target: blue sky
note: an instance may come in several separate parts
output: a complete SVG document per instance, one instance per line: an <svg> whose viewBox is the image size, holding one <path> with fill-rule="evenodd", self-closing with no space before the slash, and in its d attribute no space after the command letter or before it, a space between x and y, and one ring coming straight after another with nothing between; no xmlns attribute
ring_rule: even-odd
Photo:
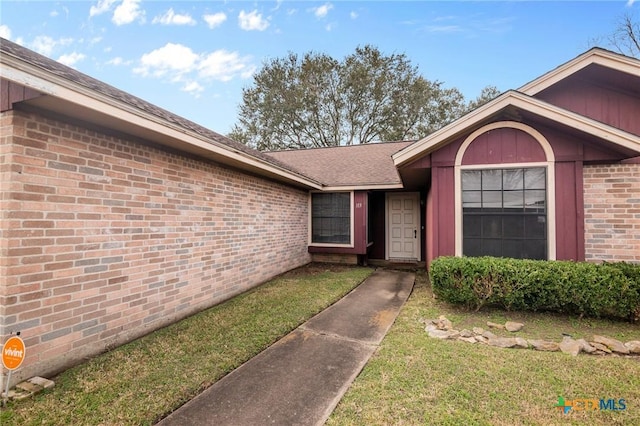
<svg viewBox="0 0 640 426"><path fill-rule="evenodd" d="M603 1L508 1L443 2L427 1L163 1L127 0L69 1L27 1L3 0L0 6L0 35L112 85L221 133L227 133L235 122L243 88L252 84L252 75L267 59L311 51L323 52L341 60L359 45L372 44L387 54L403 52L427 79L443 81L445 87L457 87L470 99L476 97L484 86L494 85L502 91L516 88L580 54L596 44L606 47L605 39L624 12L638 13L640 3L635 0Z"/></svg>

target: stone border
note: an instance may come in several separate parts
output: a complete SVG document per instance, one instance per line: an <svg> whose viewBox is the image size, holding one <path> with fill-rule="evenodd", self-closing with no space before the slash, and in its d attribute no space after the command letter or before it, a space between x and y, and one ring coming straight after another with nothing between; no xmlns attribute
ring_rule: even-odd
<svg viewBox="0 0 640 426"><path fill-rule="evenodd" d="M527 340L521 337L500 337L491 332L480 327L475 327L471 330L464 329L459 331L454 329L452 322L442 315L437 319L421 320L426 325L425 330L430 337L447 340L455 340L470 343L479 343L502 348L513 348L532 349L540 351L559 351L576 356L582 352L594 355L617 355L636 356L640 355L640 341L631 341L624 343L615 339L595 334L590 340L580 339L576 340L565 334L561 342L555 342L546 340L532 339ZM515 332L523 328L524 324L509 321L504 324L499 324L487 321L487 327Z"/></svg>

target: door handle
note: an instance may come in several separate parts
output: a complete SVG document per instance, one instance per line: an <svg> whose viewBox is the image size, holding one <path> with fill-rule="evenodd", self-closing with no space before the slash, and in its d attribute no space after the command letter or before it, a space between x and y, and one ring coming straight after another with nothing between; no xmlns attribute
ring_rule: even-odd
<svg viewBox="0 0 640 426"><path fill-rule="evenodd" d="M414 229L414 239L417 238L417 230Z"/></svg>

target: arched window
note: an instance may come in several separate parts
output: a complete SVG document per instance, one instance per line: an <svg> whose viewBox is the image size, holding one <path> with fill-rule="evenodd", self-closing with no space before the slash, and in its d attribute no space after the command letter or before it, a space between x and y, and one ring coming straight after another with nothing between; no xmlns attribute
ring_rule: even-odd
<svg viewBox="0 0 640 426"><path fill-rule="evenodd" d="M474 132L463 142L456 156L455 188L456 194L456 256L489 256L540 259L555 259L555 203L553 153L550 145L542 135L533 128L517 122L500 122L489 124ZM490 131L502 128L510 128L522 131L533 137L531 142L540 152L536 160L508 163L485 161L480 164L463 164L464 153L478 137ZM508 142L508 149L514 149Z"/></svg>

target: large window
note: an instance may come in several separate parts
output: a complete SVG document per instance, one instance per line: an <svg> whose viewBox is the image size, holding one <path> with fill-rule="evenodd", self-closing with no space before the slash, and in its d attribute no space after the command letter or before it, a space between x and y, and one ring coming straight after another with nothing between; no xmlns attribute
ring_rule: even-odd
<svg viewBox="0 0 640 426"><path fill-rule="evenodd" d="M542 167L532 168L462 170L463 256L490 256L537 259L547 259L547 226L546 169Z"/></svg>
<svg viewBox="0 0 640 426"><path fill-rule="evenodd" d="M341 193L312 193L312 243L325 244L351 244L351 193L339 192Z"/></svg>

